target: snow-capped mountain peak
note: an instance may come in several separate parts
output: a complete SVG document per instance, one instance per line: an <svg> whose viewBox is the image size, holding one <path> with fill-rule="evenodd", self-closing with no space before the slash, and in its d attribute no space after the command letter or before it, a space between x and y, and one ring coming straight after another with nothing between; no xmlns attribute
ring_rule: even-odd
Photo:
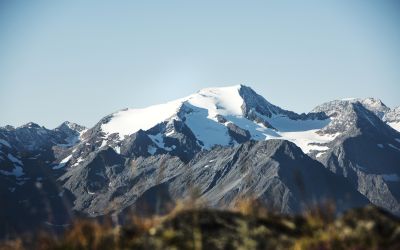
<svg viewBox="0 0 400 250"><path fill-rule="evenodd" d="M240 85L230 87L212 88L203 89L189 96L162 104L154 105L140 109L125 109L112 114L112 118L106 123L101 126L102 131L108 134L118 133L121 137L132 134L140 130L147 130L160 123L174 116L176 116L182 106L186 103L198 108L207 110L208 118L212 119L218 115L242 115L241 107L243 103L243 100L239 94Z"/></svg>
<svg viewBox="0 0 400 250"><path fill-rule="evenodd" d="M103 121L100 127L102 132L108 137L118 135L120 141L140 130L147 131L164 122L169 123L173 120L182 121L196 138L199 145L206 149L210 149L215 145L233 145L250 139L261 140L276 138L287 139L297 143L306 152L320 147L316 145L312 146L308 144L314 142L323 143L333 139L320 136L315 132L329 123L329 119L325 116L309 115L300 115L283 109L270 103L249 87L242 85L235 86L203 89L189 96L163 104L155 105L142 109L127 109L116 112ZM160 146L159 142L174 133L165 131L158 135L158 141L154 143Z"/></svg>

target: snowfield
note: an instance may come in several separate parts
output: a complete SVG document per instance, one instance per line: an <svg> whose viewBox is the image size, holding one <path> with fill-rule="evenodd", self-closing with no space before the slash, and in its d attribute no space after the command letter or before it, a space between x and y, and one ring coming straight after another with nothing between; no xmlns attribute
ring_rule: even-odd
<svg viewBox="0 0 400 250"><path fill-rule="evenodd" d="M275 129L267 128L262 124L253 121L246 118L243 112L242 108L245 101L240 94L241 85L231 86L232 87L209 88L203 89L189 96L163 104L155 105L141 109L128 109L116 112L107 123L102 124L101 128L108 136L115 133L119 135L120 140L123 140L125 136L131 135L141 129L145 131L164 121L171 121L174 119L179 119L178 113L184 106L187 111L185 114L185 123L192 131L198 140L202 141L204 149L209 149L216 145L233 145L237 143L229 134L227 124L232 123L241 128L249 131L251 138L255 140L284 139L293 142L298 146L306 153L316 151L320 157L329 148L325 145L334 139L340 134L330 135L321 135L316 132L330 124L331 119L319 120L318 119L298 120L290 119L286 114L274 114L270 117L259 115L265 120L269 122ZM163 137L171 136L175 131L168 131L168 133L151 136L151 138L159 147L167 150L164 146ZM368 106L375 106L381 103L372 98L364 101ZM223 116L227 122L218 122L217 115ZM149 149L150 154L154 154L154 149ZM359 99L350 99L351 103Z"/></svg>
<svg viewBox="0 0 400 250"><path fill-rule="evenodd" d="M118 133L121 139L125 136L132 134L136 132L141 129L143 130L147 130L151 128L157 124L169 118L174 115L177 111L182 101L173 101L164 104L156 105L141 109L130 109L121 111L114 113L112 119L107 123L102 125L102 129L105 133L109 134Z"/></svg>
<svg viewBox="0 0 400 250"><path fill-rule="evenodd" d="M386 123L394 129L400 132L400 122L388 122L390 123Z"/></svg>

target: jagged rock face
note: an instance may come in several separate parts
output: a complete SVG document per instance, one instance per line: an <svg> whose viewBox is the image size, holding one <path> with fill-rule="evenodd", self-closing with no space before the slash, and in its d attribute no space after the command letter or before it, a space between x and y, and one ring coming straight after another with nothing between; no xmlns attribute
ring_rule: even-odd
<svg viewBox="0 0 400 250"><path fill-rule="evenodd" d="M358 98L350 98L348 99L336 100L328 102L318 106L312 110L314 111L312 112L323 112L328 114L326 115L331 115L330 113L339 108L350 104L354 104L359 103L365 108L372 112L378 117L381 119L389 112L392 110L386 106L381 100L374 98L364 98L366 99Z"/></svg>
<svg viewBox="0 0 400 250"><path fill-rule="evenodd" d="M400 132L400 107L395 108L391 109L384 104L381 100L374 98L367 98L363 99L359 98L350 98L352 99L337 100L325 103L318 106L311 111L314 112L320 112L324 113L330 117L337 115L341 115L342 119L339 120L351 120L351 105L360 105L371 112L377 117L385 122L396 130Z"/></svg>
<svg viewBox="0 0 400 250"><path fill-rule="evenodd" d="M53 179L57 175L57 171L52 171L52 167L58 164L60 157L67 152L79 141L79 137L84 128L78 125L66 122L52 131L33 123L29 123L17 128L13 128L9 126L4 128L0 128L0 178L4 178L11 181L9 190L15 191L18 187L37 179L45 179L49 177Z"/></svg>
<svg viewBox="0 0 400 250"><path fill-rule="evenodd" d="M67 146L72 146L76 144L79 140L82 133L85 132L86 128L80 125L66 121L62 124L53 130L56 132L63 138L66 138L64 139L67 143Z"/></svg>
<svg viewBox="0 0 400 250"><path fill-rule="evenodd" d="M94 216L113 211L120 211L131 205L142 207L148 206L156 211L154 207L156 197L162 192L162 196L172 203L189 196L196 189L200 199L204 200L210 206L222 208L232 207L240 199L247 197L254 197L274 209L287 213L299 212L307 206L319 201L330 199L341 205L340 209L362 205L369 203L342 177L336 176L325 168L318 162L305 155L300 149L292 143L281 140L270 140L268 141L250 141L235 147L217 147L210 151L204 151L186 164L177 157L163 154L149 157L127 158L115 153L111 148L99 151L96 155L64 174L60 179L64 184L64 188L72 192L75 197L75 209ZM144 204L145 200L151 204Z"/></svg>
<svg viewBox="0 0 400 250"><path fill-rule="evenodd" d="M398 131L400 131L400 107L398 107L389 111L384 115L383 120L387 122L387 124L391 126L394 129Z"/></svg>
<svg viewBox="0 0 400 250"><path fill-rule="evenodd" d="M374 98L366 98L364 99L359 99L359 101L362 105L364 107L375 114L375 115L381 119L385 116L385 114L391 111L381 100Z"/></svg>
<svg viewBox="0 0 400 250"><path fill-rule="evenodd" d="M152 156L148 157L127 158L115 153L113 149L109 148L100 151L90 159L86 160L63 175L60 179L64 188L71 191L76 198L74 209L78 211L84 212L92 216L101 215L113 211L120 211L133 204L148 190L153 187L164 182L167 182L183 171L183 162L179 158L167 155Z"/></svg>
<svg viewBox="0 0 400 250"><path fill-rule="evenodd" d="M266 100L260 95L259 95L253 90L249 87L245 86L241 86L239 89L239 93L241 97L242 97L244 101L242 106L243 114L246 116L251 116L251 113L257 113L270 118L275 115L282 115L287 117L293 120L301 120L314 119L323 120L328 118L324 113L320 112L312 112L308 114L298 114L294 112L283 109L270 103Z"/></svg>
<svg viewBox="0 0 400 250"><path fill-rule="evenodd" d="M163 203L172 203L189 195L194 192L211 205L217 207L232 207L237 199L252 196L282 212L291 213L300 211L304 205L327 198L334 200L341 209L371 202L399 214L400 188L400 134L396 129L398 108L392 110L375 98L332 101L318 106L310 114L298 114L280 108L270 103L250 88L241 85L232 87L205 89L187 97L171 102L142 109L126 109L104 117L93 127L87 130L81 126L66 122L52 131L32 123L16 128L8 126L0 129L0 165L1 195L7 199L10 209L28 196L27 188L33 190L38 182L54 199L54 204L71 203L74 211L96 216L113 211L120 212L132 207L139 212L149 205L149 211L158 212L167 210L154 196L164 196ZM30 195L35 199L39 195Z"/></svg>
<svg viewBox="0 0 400 250"><path fill-rule="evenodd" d="M388 122L400 122L400 107L398 107L385 113L384 118L383 116L383 120L384 120Z"/></svg>
<svg viewBox="0 0 400 250"><path fill-rule="evenodd" d="M239 91L240 96L245 100L242 105L241 107L245 115L248 115L249 112L253 110L260 114L265 116L270 117L274 114L278 114L287 112L288 111L283 110L277 106L273 105L267 101L261 96L259 95L250 88L248 87L241 87ZM292 115L296 115L296 114L292 112L288 112L289 113Z"/></svg>
<svg viewBox="0 0 400 250"><path fill-rule="evenodd" d="M17 232L21 232L25 230L31 230L49 224L61 225L69 221L73 197L69 196L68 191L64 191L56 179L62 174L63 170L56 170L52 167L57 166L63 155L71 151L71 148L79 142L80 133L84 131L84 127L71 123L66 122L52 131L33 123L29 123L23 126L16 128L9 126L0 129L0 198L2 202L0 235L3 236L13 230Z"/></svg>
<svg viewBox="0 0 400 250"><path fill-rule="evenodd" d="M76 124L66 122L61 125L53 130L49 130L34 123L29 123L17 128L13 128L9 126L6 128L0 128L0 137L7 142L20 151L26 151L28 152L44 150L56 145L67 146L73 146L78 140L80 134L85 128Z"/></svg>
<svg viewBox="0 0 400 250"><path fill-rule="evenodd" d="M353 190L344 178L338 177L327 170L318 162L305 155L295 144L282 140L269 140L267 141L251 141L232 148L220 147L197 156L190 164L191 171L182 177L178 177L174 184L176 187L193 185L200 190L201 196L210 204L220 207L232 207L239 198L252 197L258 199L266 205L281 212L290 213L301 211L305 206L310 205L314 202L329 199L335 200L339 204L346 204L350 207L363 204L367 202L360 194ZM352 201L347 200L345 193L352 197ZM336 182L340 186L333 188Z"/></svg>
<svg viewBox="0 0 400 250"><path fill-rule="evenodd" d="M399 182L400 170L398 167L400 160L400 135L360 102L349 102L341 101L326 109L327 113L334 117L333 122L320 131L323 133L341 133L338 137L327 145L329 149L322 154L316 156L317 159L333 172L339 175L344 176L363 194L373 203L396 213L400 213L400 187Z"/></svg>

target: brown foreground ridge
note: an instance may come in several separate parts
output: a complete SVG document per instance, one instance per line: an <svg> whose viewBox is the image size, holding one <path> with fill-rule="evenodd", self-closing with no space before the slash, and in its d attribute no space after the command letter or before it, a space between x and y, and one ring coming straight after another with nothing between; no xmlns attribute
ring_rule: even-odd
<svg viewBox="0 0 400 250"><path fill-rule="evenodd" d="M399 218L393 216L385 211L373 206L350 210L342 215L335 218L329 208L319 208L301 216L288 216L271 213L258 209L252 209L250 203L245 208L234 211L203 209L199 208L172 212L163 218L158 217L146 218L132 217L131 222L123 226L113 226L107 219L101 223L93 220L78 220L61 236L57 236L47 233L43 233L29 239L23 238L6 241L1 244L0 249L205 249L209 250L214 249L400 249L400 223Z"/></svg>

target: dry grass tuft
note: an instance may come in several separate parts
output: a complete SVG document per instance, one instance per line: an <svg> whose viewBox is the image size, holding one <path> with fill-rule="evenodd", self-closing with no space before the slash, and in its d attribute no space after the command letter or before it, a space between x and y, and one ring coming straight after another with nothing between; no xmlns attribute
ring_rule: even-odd
<svg viewBox="0 0 400 250"><path fill-rule="evenodd" d="M93 219L77 219L63 235L59 236L49 233L42 232L27 240L22 238L1 243L0 250L17 249L37 249L41 250L56 249L157 249L293 249L297 250L308 249L400 249L400 220L375 207L369 207L351 210L339 217L335 216L335 206L329 202L310 208L304 215L295 217L271 212L264 206L253 199L242 199L236 203L233 211L207 209L201 202L188 199L183 201L177 202L176 206L169 214L162 216L142 217L134 214L130 216L128 222L122 226L114 225L112 218L104 218L100 221Z"/></svg>

